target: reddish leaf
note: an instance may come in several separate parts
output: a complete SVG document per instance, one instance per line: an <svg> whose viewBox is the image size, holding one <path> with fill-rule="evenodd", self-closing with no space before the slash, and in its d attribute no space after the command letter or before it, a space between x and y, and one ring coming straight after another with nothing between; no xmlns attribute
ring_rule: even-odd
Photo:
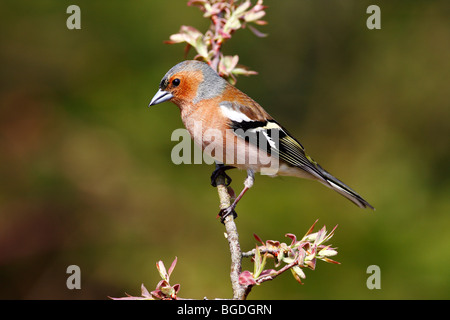
<svg viewBox="0 0 450 320"><path fill-rule="evenodd" d="M288 233L286 234L285 235L285 236L290 238L292 240L291 245L291 246L295 244L297 240L296 241L296 236L294 234Z"/></svg>
<svg viewBox="0 0 450 320"><path fill-rule="evenodd" d="M263 277L277 274L277 271L274 269L265 269L267 270L263 270L260 275L259 277Z"/></svg>
<svg viewBox="0 0 450 320"><path fill-rule="evenodd" d="M254 238L263 245L265 245L261 238L255 234L253 234Z"/></svg>
<svg viewBox="0 0 450 320"><path fill-rule="evenodd" d="M176 265L177 261L177 257L176 256L172 263L168 271L168 275L170 278L170 276L174 269Z"/></svg>
<svg viewBox="0 0 450 320"><path fill-rule="evenodd" d="M311 234L314 229L315 226L318 221L318 219L317 219L310 228L307 232L304 237L305 237L310 234Z"/></svg>
<svg viewBox="0 0 450 320"><path fill-rule="evenodd" d="M246 270L247 271L243 271L239 276L239 283L244 286L255 285L256 283L255 278L254 280L253 275L250 271Z"/></svg>

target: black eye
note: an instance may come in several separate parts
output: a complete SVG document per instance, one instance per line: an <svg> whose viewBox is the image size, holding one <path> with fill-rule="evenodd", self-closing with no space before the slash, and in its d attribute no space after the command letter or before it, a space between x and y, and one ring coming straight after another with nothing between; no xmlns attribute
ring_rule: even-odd
<svg viewBox="0 0 450 320"><path fill-rule="evenodd" d="M179 85L180 83L180 79L176 78L173 80L172 81L172 85L175 87Z"/></svg>

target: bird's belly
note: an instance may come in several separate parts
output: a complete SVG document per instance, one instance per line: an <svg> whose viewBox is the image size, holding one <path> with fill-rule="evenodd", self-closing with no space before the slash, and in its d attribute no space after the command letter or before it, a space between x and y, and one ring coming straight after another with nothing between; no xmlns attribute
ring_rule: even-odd
<svg viewBox="0 0 450 320"><path fill-rule="evenodd" d="M250 169L256 172L260 172L263 174L276 175L279 168L279 164L278 157L271 156L266 151L258 149L257 146L253 145L238 137L230 130L227 130L223 133L219 132L215 135L205 134L201 137L193 136L194 142L202 148L204 155L206 155L221 163L222 163L246 170Z"/></svg>

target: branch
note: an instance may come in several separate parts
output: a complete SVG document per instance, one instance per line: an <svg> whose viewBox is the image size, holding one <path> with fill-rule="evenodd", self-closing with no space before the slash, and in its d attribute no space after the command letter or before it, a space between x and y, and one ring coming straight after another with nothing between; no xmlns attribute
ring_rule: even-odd
<svg viewBox="0 0 450 320"><path fill-rule="evenodd" d="M242 255L239 241L239 237L233 215L229 214L223 221L225 226L226 232L225 237L227 238L229 245L231 257L231 265L230 276L233 293L233 299L237 300L241 300L245 299L245 287L239 283L239 277L241 270ZM231 198L226 185L224 175L219 175L216 181L218 194L220 201L220 209L225 209L231 205Z"/></svg>

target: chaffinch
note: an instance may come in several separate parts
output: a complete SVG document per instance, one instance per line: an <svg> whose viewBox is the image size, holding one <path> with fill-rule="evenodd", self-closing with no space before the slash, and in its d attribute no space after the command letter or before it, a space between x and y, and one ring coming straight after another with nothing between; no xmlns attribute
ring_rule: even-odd
<svg viewBox="0 0 450 320"><path fill-rule="evenodd" d="M216 162L216 168L211 176L211 182L214 187L218 175L223 174L226 178L226 183L230 184L231 180L225 173L226 169L237 168L247 170L247 177L244 183L244 188L230 207L222 210L219 214L223 219L230 214L236 215L234 210L238 202L247 190L252 187L254 180L254 173L259 172L269 175L293 176L316 180L339 193L361 208L369 208L374 209L367 201L346 185L323 169L319 164L306 154L303 146L284 128L276 121L254 100L219 76L207 63L193 60L188 60L180 63L171 68L161 80L158 91L152 99L149 106L155 105L170 100L179 107L183 123L196 144L202 147L203 152L210 155Z"/></svg>

